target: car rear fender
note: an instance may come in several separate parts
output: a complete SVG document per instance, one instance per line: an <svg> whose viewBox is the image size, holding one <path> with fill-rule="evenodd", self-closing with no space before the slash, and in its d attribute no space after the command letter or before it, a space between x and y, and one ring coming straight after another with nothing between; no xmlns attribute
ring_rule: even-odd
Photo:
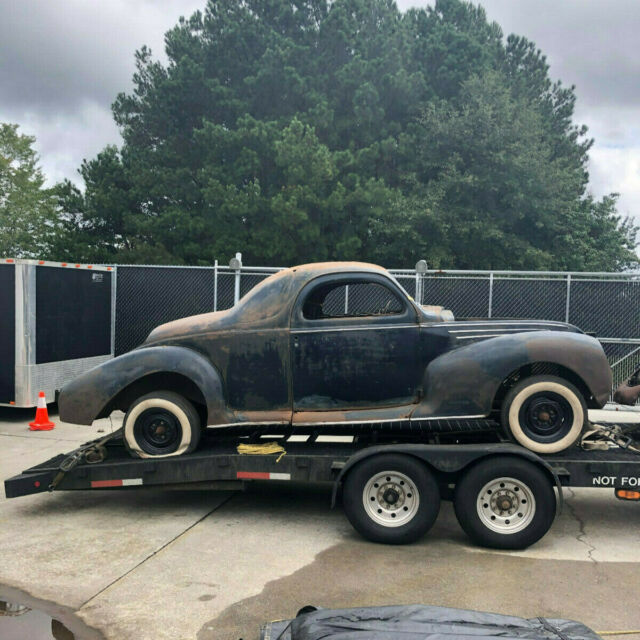
<svg viewBox="0 0 640 640"><path fill-rule="evenodd" d="M526 365L537 363L548 363L555 364L571 372L580 380L593 398L590 405L602 407L611 393L612 376L610 367L601 345L598 341L584 334L548 331L538 331L496 337L483 340L450 351L433 360L426 368L423 380L424 397L412 414L412 418L436 416L451 417L474 417L487 416L492 410L493 402L502 383L512 374Z"/></svg>

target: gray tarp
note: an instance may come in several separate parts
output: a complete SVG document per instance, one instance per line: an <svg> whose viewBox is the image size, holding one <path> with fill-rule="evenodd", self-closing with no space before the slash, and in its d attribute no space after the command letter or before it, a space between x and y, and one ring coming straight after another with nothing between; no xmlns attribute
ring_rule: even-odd
<svg viewBox="0 0 640 640"><path fill-rule="evenodd" d="M597 634L581 623L567 620L538 618L529 619L475 611L419 605L341 609L320 609L298 616L294 619L269 623L262 628L261 640L458 640L506 640L510 639L537 640L601 640Z"/></svg>

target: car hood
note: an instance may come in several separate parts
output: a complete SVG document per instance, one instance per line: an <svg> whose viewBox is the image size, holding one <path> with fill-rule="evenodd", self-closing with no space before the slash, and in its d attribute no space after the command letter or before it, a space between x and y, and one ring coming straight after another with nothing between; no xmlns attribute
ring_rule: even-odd
<svg viewBox="0 0 640 640"><path fill-rule="evenodd" d="M183 318L160 325L151 331L147 338L141 346L147 346L190 335L195 335L217 329L221 329L233 323L233 316L232 309L227 310L207 313Z"/></svg>

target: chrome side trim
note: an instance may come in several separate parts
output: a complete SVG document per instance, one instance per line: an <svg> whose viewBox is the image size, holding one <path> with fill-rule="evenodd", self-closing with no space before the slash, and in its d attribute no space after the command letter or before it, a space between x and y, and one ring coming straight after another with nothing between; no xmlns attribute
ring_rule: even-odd
<svg viewBox="0 0 640 640"><path fill-rule="evenodd" d="M411 417L388 419L354 420L319 422L272 421L260 422L241 422L207 425L207 428L240 427L243 426L272 426L276 425L307 426L337 425L342 424L367 424L380 423L403 422L419 422L424 421L447 420L476 419L486 418L487 414L479 414L477 415L439 416Z"/></svg>
<svg viewBox="0 0 640 640"><path fill-rule="evenodd" d="M494 332L498 329L464 329L452 331L449 331L450 334L467 333L477 333ZM504 329L499 329L501 331L506 332L526 332L521 328L508 328ZM535 331L539 331L541 329L534 329Z"/></svg>
<svg viewBox="0 0 640 640"><path fill-rule="evenodd" d="M442 416L420 417L412 417L410 421L435 420L444 420L467 419L475 419L486 418L488 414L478 414L476 415L470 415L448 416Z"/></svg>
<svg viewBox="0 0 640 640"><path fill-rule="evenodd" d="M446 420L475 419L486 418L487 414L480 414L478 415L441 416L409 417L405 418L387 419L357 420L334 421L324 422L293 422L292 426L318 426L325 425L348 424L390 423L391 422L418 422L425 421Z"/></svg>
<svg viewBox="0 0 640 640"><path fill-rule="evenodd" d="M508 321L508 322L493 320L495 321L488 320L490 321L454 321L446 323L430 324L420 325L422 326L441 327L464 326L491 327L495 329L496 325L503 327L528 325L545 326L560 326L565 327L567 323L556 321L530 321L522 320Z"/></svg>
<svg viewBox="0 0 640 640"><path fill-rule="evenodd" d="M248 421L250 422L240 422L217 424L211 425L207 425L206 428L220 428L229 427L252 426L265 426L284 425L288 425L292 424L288 421L274 421L254 422Z"/></svg>
<svg viewBox="0 0 640 640"><path fill-rule="evenodd" d="M411 420L410 416L405 418L381 419L359 420L330 421L324 422L292 422L292 426L318 426L325 425L348 424L361 424L380 423L403 422L407 422Z"/></svg>
<svg viewBox="0 0 640 640"><path fill-rule="evenodd" d="M386 325L365 326L338 327L337 326L318 329L313 328L306 329L302 328L296 329L291 329L289 333L311 333L343 331L359 331L370 330L393 329L414 328L418 328L419 324Z"/></svg>

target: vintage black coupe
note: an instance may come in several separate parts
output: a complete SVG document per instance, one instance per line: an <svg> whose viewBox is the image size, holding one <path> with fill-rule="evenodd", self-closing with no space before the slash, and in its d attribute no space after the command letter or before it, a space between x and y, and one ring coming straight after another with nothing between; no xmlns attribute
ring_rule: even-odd
<svg viewBox="0 0 640 640"><path fill-rule="evenodd" d="M229 310L186 318L158 326L140 347L99 366L64 387L58 400L61 420L86 425L117 410L126 411L123 428L125 443L132 455L142 457L176 456L196 449L203 428L233 428L266 425L327 429L340 425L364 428L385 425L429 431L430 425L463 423L474 420L494 418L503 434L535 452L554 453L576 444L587 421L587 408L601 408L609 397L612 381L610 368L600 343L567 323L536 320L455 320L449 310L418 305L384 268L364 263L338 262L304 265L283 270L265 279Z"/></svg>

